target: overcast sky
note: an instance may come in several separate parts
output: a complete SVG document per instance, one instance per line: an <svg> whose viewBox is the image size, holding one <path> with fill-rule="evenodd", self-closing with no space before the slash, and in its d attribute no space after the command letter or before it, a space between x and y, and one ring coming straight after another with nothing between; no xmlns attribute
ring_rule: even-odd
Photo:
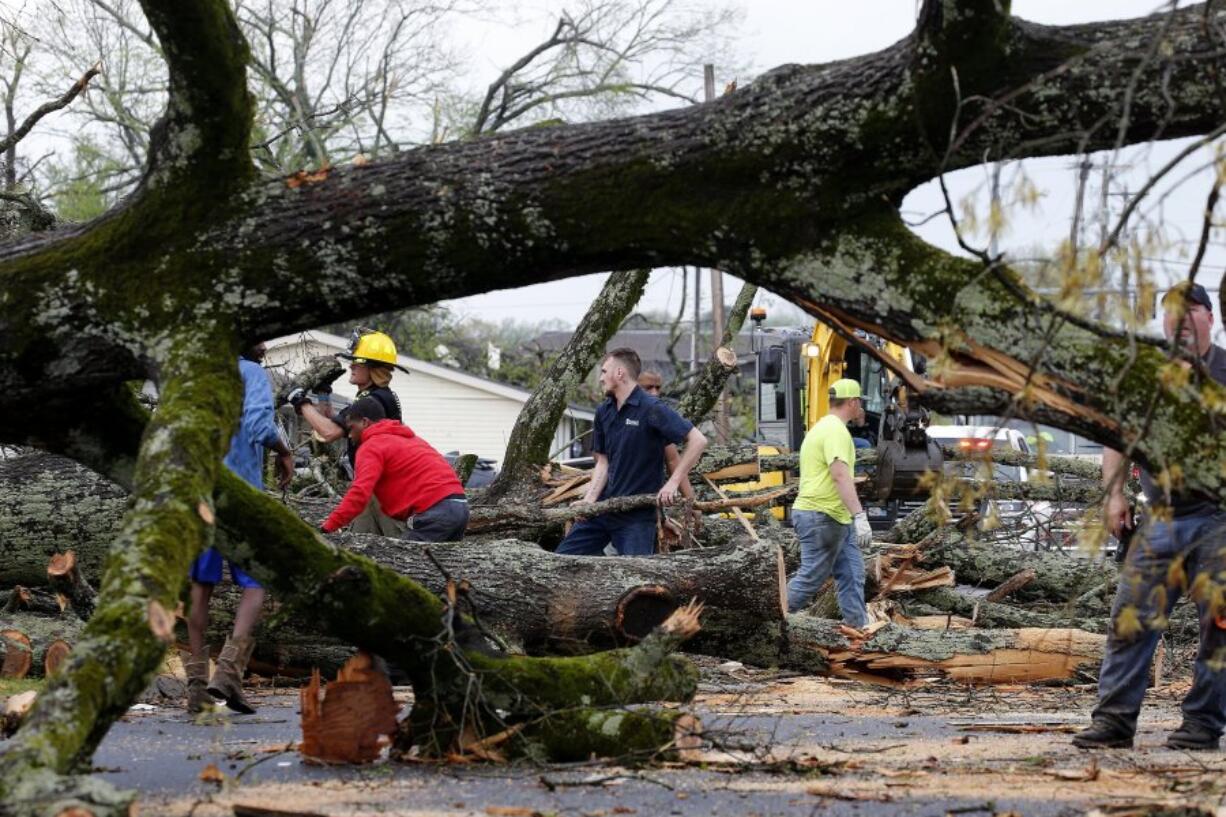
<svg viewBox="0 0 1226 817"><path fill-rule="evenodd" d="M853 4L831 0L754 0L746 3L741 45L746 59L758 72L785 63L824 62L871 52L896 42L912 29L916 7L914 0L862 0ZM1043 196L1034 212L1010 206L1010 228L1001 239L1001 248L1019 255L1032 255L1031 248L1044 247L1049 253L1070 231L1076 171L1071 157L1025 161L1023 170ZM496 321L507 319L526 321L555 318L574 325L599 289L605 276L592 276L492 293L447 302L455 311ZM1209 176L1192 179L1163 200L1159 214L1169 230L1168 245L1153 255L1156 275L1176 280L1185 273L1189 249L1198 235ZM516 28L473 25L456 31L472 53L481 55L476 75L487 75L534 43L565 3L548 2L524 6L523 22ZM1149 0L1013 0L1014 14L1040 23L1063 24L1144 15L1168 6ZM1123 160L1131 169L1109 189L1108 208L1118 214L1128 191L1139 189L1151 170L1161 166L1186 143L1174 142L1129 151ZM674 269L654 272L640 308L676 311L681 294L680 273ZM948 179L955 203L976 192L980 212L987 210L987 174L983 168L955 173ZM941 206L936 185L927 185L908 197L904 208L915 222ZM1100 228L1100 185L1093 182L1085 212L1085 238L1092 240ZM950 249L957 248L947 220L937 219L917 230L927 239ZM1224 264L1220 237L1205 264L1199 280L1216 289ZM758 297L770 309L787 310L791 307L766 292ZM731 302L741 282L727 277L725 287L726 301ZM1213 155L1207 150L1187 163L1188 168L1208 161ZM717 65L717 88L738 77L723 74ZM1008 182L1019 171L1016 163L1005 168L1002 177ZM704 296L710 295L707 276L703 276ZM1218 343L1224 337L1218 325Z"/></svg>

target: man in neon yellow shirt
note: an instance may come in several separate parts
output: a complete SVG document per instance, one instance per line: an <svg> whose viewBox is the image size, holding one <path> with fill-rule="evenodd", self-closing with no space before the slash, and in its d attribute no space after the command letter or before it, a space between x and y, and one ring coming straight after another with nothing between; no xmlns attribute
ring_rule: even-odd
<svg viewBox="0 0 1226 817"><path fill-rule="evenodd" d="M809 604L830 574L843 546L867 547L871 543L872 531L855 491L853 477L856 450L846 424L859 414L861 403L860 385L856 380L842 379L835 382L830 388L830 413L817 422L807 433L800 449L800 473L799 492L792 510L792 522L800 543L801 566L788 583L788 611L795 612Z"/></svg>

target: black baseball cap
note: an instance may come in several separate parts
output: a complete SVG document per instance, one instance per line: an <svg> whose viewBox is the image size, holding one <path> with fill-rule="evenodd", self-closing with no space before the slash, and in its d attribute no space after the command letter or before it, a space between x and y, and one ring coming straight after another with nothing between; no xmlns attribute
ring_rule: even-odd
<svg viewBox="0 0 1226 817"><path fill-rule="evenodd" d="M1213 312L1213 304L1207 291L1203 285L1194 283L1190 284L1180 284L1168 291L1162 298L1164 304L1170 298L1182 292L1186 304L1198 304Z"/></svg>

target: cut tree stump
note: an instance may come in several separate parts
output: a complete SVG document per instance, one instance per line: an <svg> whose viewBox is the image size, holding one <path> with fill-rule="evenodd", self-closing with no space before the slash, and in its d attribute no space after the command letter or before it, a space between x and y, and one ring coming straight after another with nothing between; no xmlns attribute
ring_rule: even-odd
<svg viewBox="0 0 1226 817"><path fill-rule="evenodd" d="M53 555L46 569L48 582L53 589L63 594L71 602L73 609L81 619L87 619L92 615L96 604L96 591L82 575L75 551L70 549L62 553Z"/></svg>
<svg viewBox="0 0 1226 817"><path fill-rule="evenodd" d="M360 651L343 666L335 680L321 690L320 673L316 670L307 686L300 690L301 720L303 735L300 751L304 758L330 763L366 763L376 760L391 743L397 730L397 708L390 683L385 675L374 667L371 655Z"/></svg>

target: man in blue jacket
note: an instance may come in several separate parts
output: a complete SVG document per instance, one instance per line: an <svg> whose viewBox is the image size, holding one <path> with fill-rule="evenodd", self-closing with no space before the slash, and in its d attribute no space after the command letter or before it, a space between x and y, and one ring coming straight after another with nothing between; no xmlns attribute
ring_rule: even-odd
<svg viewBox="0 0 1226 817"><path fill-rule="evenodd" d="M211 546L192 564L188 630L190 655L183 657L188 682L188 710L194 713L202 711L216 698L238 713L249 714L255 711L242 695L241 680L254 644L251 633L259 617L265 595L263 587L234 564L230 564L231 578L242 590L231 636L222 648L211 680L208 674L209 651L205 640L209 617L208 607L214 587L222 578L222 556ZM275 410L271 385L261 364L266 348L261 342L243 354L238 361L244 396L239 424L223 462L231 471L258 489L263 489L263 469L265 452L269 448L276 452L279 485L287 487L294 473L293 456L274 422Z"/></svg>

